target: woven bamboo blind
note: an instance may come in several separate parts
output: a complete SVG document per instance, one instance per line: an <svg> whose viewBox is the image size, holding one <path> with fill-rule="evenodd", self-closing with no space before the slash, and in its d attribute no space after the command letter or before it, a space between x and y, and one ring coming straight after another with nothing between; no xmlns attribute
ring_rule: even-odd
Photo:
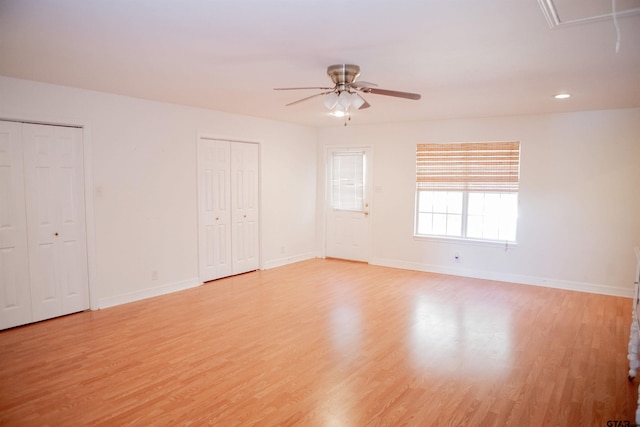
<svg viewBox="0 0 640 427"><path fill-rule="evenodd" d="M443 191L509 192L517 192L519 185L519 172L520 142L490 142L486 143L419 144L417 146L417 153L416 178L418 190Z"/></svg>

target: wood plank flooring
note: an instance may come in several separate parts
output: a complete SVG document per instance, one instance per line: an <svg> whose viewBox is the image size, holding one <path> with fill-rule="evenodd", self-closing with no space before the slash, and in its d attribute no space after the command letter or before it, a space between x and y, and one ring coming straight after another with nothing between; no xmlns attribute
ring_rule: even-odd
<svg viewBox="0 0 640 427"><path fill-rule="evenodd" d="M631 299L401 270L336 260L310 260L266 271L261 271L211 282L197 288L95 312L81 313L0 332L0 426L160 426L164 425L273 426L406 426L607 426L609 420L634 420L638 382L628 382L627 344L631 317Z"/></svg>

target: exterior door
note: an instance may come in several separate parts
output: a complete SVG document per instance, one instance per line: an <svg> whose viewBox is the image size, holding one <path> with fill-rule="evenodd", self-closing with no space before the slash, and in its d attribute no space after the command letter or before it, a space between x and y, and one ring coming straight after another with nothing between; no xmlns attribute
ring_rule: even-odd
<svg viewBox="0 0 640 427"><path fill-rule="evenodd" d="M232 235L233 274L238 274L259 269L258 251L259 247L258 234L258 225L259 217L258 212L259 194L258 190L259 182L258 172L259 158L259 148L257 144L251 143L234 142L231 147L232 159L231 165L232 173L231 185L232 197L232 220L233 224Z"/></svg>
<svg viewBox="0 0 640 427"><path fill-rule="evenodd" d="M327 154L327 187L326 218L326 256L329 257L368 262L370 254L371 170L372 148L364 147L342 148L329 148Z"/></svg>
<svg viewBox="0 0 640 427"><path fill-rule="evenodd" d="M203 282L231 275L232 271L231 242L231 193L230 189L231 161L231 143L227 141L200 138L199 142L198 155L198 163L199 244L200 274Z"/></svg>
<svg viewBox="0 0 640 427"><path fill-rule="evenodd" d="M27 233L25 204L22 135L22 123L0 121L0 330L24 324L31 322L31 291L29 285L29 278Z"/></svg>
<svg viewBox="0 0 640 427"><path fill-rule="evenodd" d="M82 130L75 128L30 124L23 124L24 165L26 213L28 228L27 232L33 321L37 321L89 309L84 189Z"/></svg>

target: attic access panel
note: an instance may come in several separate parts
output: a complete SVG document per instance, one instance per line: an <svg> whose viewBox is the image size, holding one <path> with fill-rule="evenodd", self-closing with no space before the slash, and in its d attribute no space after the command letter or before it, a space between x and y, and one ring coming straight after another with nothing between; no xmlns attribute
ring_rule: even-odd
<svg viewBox="0 0 640 427"><path fill-rule="evenodd" d="M614 0L538 0L544 14L550 27L553 28L567 24L575 24L586 23L606 19L613 19L613 12ZM640 0L615 0L615 8L617 17L627 16L640 13Z"/></svg>

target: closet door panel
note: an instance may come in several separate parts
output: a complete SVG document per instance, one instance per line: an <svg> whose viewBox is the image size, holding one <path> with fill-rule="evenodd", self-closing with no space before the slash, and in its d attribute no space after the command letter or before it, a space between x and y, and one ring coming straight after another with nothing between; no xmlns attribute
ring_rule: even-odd
<svg viewBox="0 0 640 427"><path fill-rule="evenodd" d="M29 283L27 236L24 191L22 141L22 124L14 122L0 121L0 330L31 322L31 303Z"/></svg>
<svg viewBox="0 0 640 427"><path fill-rule="evenodd" d="M36 321L88 309L88 284L84 203L81 133L80 129L52 126L25 124L23 128L24 140L25 187L28 228L29 261L31 281L33 320Z"/></svg>
<svg viewBox="0 0 640 427"><path fill-rule="evenodd" d="M89 308L88 289L88 264L86 246L86 218L85 213L83 154L81 129L57 127L55 131L55 139L57 159L58 191L59 199L57 205L59 212L59 234L60 240L58 244L60 284L63 314L68 314Z"/></svg>
<svg viewBox="0 0 640 427"><path fill-rule="evenodd" d="M199 231L200 273L202 281L207 281L231 275L231 226L230 171L230 143L226 141L211 140L202 138L199 142L198 155L198 177Z"/></svg>
<svg viewBox="0 0 640 427"><path fill-rule="evenodd" d="M230 143L227 141L215 141L214 146L214 190L212 197L214 202L213 207L213 212L215 216L214 240L215 256L218 272L218 277L222 277L230 275L232 270L231 253L231 218L230 171Z"/></svg>
<svg viewBox="0 0 640 427"><path fill-rule="evenodd" d="M232 213L233 223L233 273L237 274L259 269L258 242L259 211L258 206L259 201L258 190L259 182L258 178L259 156L259 148L257 144L236 142L232 146L232 160L231 165L233 178L231 185L234 208Z"/></svg>

